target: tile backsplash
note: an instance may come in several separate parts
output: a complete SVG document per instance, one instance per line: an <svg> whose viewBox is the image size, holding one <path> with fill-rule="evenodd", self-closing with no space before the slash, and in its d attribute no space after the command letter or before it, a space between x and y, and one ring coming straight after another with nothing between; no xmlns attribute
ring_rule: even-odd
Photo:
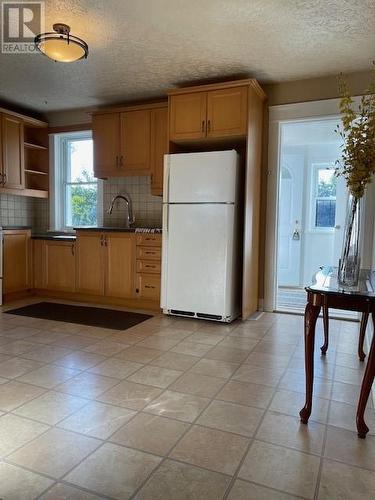
<svg viewBox="0 0 375 500"><path fill-rule="evenodd" d="M32 226L35 231L44 230L48 227L48 200L43 199L39 199L21 196L17 196L9 194L0 194L0 226Z"/></svg>
<svg viewBox="0 0 375 500"><path fill-rule="evenodd" d="M127 214L125 201L121 200L116 201L112 214L108 215L108 209L113 197L118 194L128 193L132 200L136 226L142 226L161 227L162 221L162 197L151 195L150 176L132 177L111 178L103 182L103 225L110 226L120 227L124 225L124 221Z"/></svg>

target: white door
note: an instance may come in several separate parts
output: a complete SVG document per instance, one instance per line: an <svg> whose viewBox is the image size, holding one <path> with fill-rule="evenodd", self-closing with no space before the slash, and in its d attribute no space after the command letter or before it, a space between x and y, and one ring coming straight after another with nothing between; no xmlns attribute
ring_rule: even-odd
<svg viewBox="0 0 375 500"><path fill-rule="evenodd" d="M234 203L236 200L236 191L238 179L238 153L234 150L222 151L182 154L165 155L164 194L163 203Z"/></svg>
<svg viewBox="0 0 375 500"><path fill-rule="evenodd" d="M228 312L230 277L231 262L234 218L235 205L223 204L177 204L168 206L164 206L164 216L168 217L168 221L164 221L163 244L163 276L162 307L165 309L207 314L224 315Z"/></svg>
<svg viewBox="0 0 375 500"><path fill-rule="evenodd" d="M301 250L303 231L302 223L303 209L304 158L303 155L293 154L284 154L281 159L281 169L279 199L278 252L278 284L281 286L299 286L301 279Z"/></svg>

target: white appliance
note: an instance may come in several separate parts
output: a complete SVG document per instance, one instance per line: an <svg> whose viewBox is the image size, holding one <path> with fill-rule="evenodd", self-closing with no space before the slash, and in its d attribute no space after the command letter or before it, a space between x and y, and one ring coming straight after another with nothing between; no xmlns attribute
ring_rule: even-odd
<svg viewBox="0 0 375 500"><path fill-rule="evenodd" d="M161 307L166 314L229 322L238 317L240 310L239 290L240 280L238 233L238 196L240 179L239 156L235 150L197 153L164 155L163 226Z"/></svg>

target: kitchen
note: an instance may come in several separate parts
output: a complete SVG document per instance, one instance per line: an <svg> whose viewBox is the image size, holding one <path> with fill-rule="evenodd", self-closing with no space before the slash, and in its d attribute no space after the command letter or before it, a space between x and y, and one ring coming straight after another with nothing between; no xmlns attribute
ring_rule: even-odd
<svg viewBox="0 0 375 500"><path fill-rule="evenodd" d="M0 498L6 500L64 500L127 499L135 500L368 499L375 497L374 462L375 399L371 387L375 372L375 343L370 315L375 311L375 183L369 184L360 206L361 223L355 222L357 255L361 262L358 288L342 291L331 284L339 258L313 246L314 237L340 243L348 226L344 219L349 193L345 178L336 181L333 164L342 150L334 130L342 118L342 89L337 84L337 75L343 71L356 117L363 98L373 106L370 65L374 44L374 9L365 0L343 7L339 1L286 5L282 0L246 2L204 2L50 0L19 3L2 1L0 76L0 299ZM301 248L312 256L310 268L306 264Z"/></svg>

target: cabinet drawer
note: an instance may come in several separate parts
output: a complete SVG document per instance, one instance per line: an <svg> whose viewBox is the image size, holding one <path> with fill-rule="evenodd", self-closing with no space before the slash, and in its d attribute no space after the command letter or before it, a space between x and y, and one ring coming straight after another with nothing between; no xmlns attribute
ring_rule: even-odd
<svg viewBox="0 0 375 500"><path fill-rule="evenodd" d="M161 279L159 275L145 274L137 274L136 284L137 291L137 295L141 298L145 298L153 300L159 300L160 296Z"/></svg>
<svg viewBox="0 0 375 500"><path fill-rule="evenodd" d="M136 243L137 245L150 246L161 246L161 235L159 234L138 234L137 236Z"/></svg>
<svg viewBox="0 0 375 500"><path fill-rule="evenodd" d="M137 246L137 259L152 260L161 260L161 248L155 247L143 247Z"/></svg>
<svg viewBox="0 0 375 500"><path fill-rule="evenodd" d="M160 274L161 272L161 263L156 261L137 260L137 272L140 273L150 273L155 274L153 273Z"/></svg>

